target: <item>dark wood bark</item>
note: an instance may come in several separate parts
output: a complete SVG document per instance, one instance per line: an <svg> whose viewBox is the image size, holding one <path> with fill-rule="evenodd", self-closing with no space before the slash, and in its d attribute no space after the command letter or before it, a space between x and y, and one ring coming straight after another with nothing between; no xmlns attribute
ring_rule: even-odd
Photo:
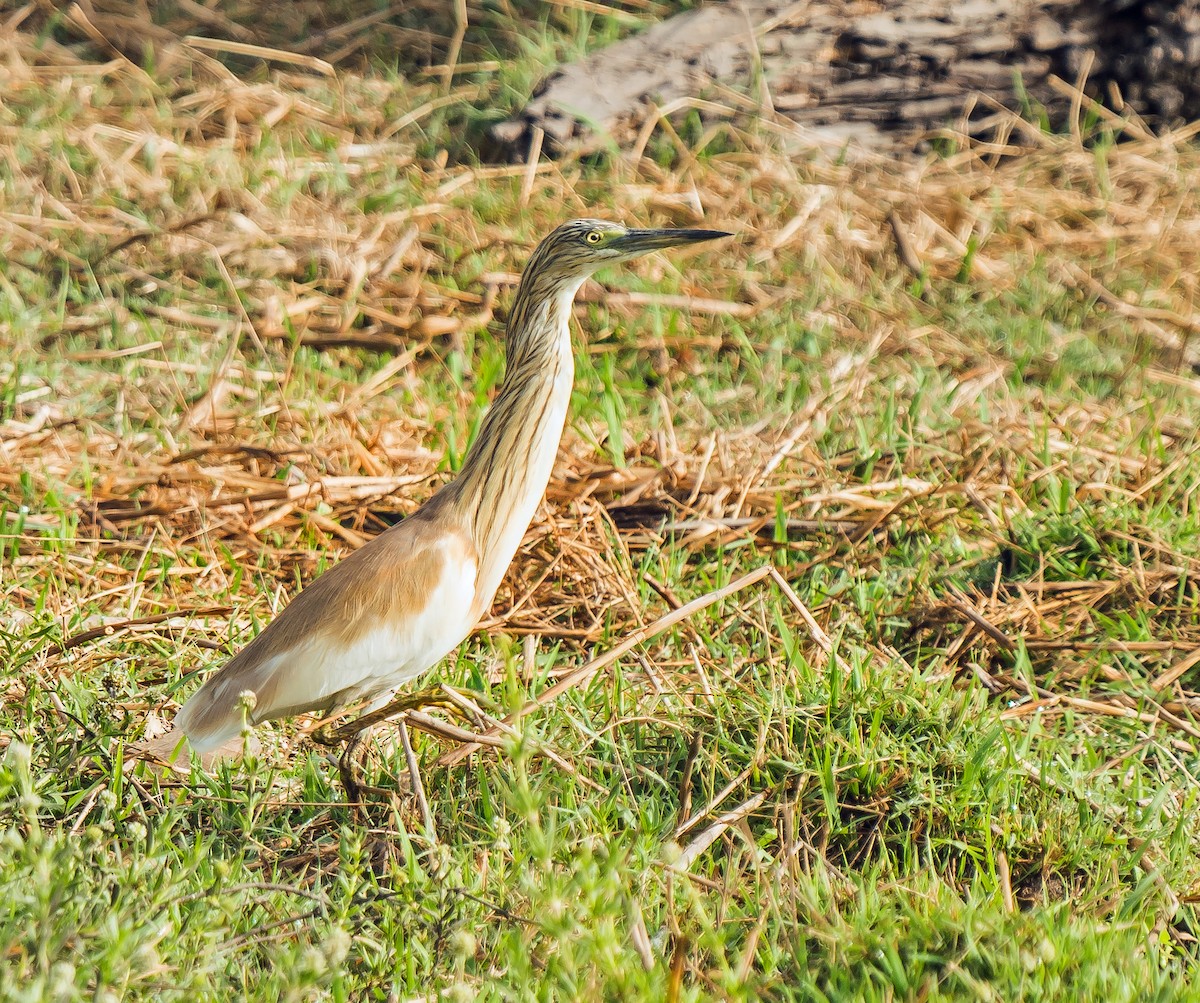
<svg viewBox="0 0 1200 1003"><path fill-rule="evenodd" d="M802 126L815 144L842 144L851 139L871 148L911 145L915 136L955 120L980 92L1011 108L1019 108L1021 89L1056 115L1069 103L1051 77L1074 83L1087 68L1087 92L1112 105L1117 94L1142 116L1166 125L1200 116L1200 0L958 0L893 0L886 2L744 0L707 6L664 21L647 31L552 72L519 116L495 127L492 135L514 158L522 158L539 128L550 151L629 139L638 123L663 108L706 94L768 95L775 112Z"/></svg>

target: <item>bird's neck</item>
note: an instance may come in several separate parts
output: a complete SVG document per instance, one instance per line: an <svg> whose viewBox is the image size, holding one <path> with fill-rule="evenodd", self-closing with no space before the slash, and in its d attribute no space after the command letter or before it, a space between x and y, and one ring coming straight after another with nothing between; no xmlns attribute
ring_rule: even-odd
<svg viewBox="0 0 1200 1003"><path fill-rule="evenodd" d="M479 562L476 605L479 616L488 608L546 490L567 416L574 372L569 329L570 308L577 286L547 297L521 287L510 314L506 376L455 481L449 489L476 545Z"/></svg>

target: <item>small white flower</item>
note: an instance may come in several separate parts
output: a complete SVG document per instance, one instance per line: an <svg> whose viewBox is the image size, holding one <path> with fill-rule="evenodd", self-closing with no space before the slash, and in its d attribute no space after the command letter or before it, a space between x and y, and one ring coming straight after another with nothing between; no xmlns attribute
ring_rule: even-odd
<svg viewBox="0 0 1200 1003"><path fill-rule="evenodd" d="M443 998L449 1003L472 1003L478 996L476 989L464 982L458 982L447 988Z"/></svg>
<svg viewBox="0 0 1200 1003"><path fill-rule="evenodd" d="M14 770L23 771L29 767L32 759L32 749L28 744L17 741L12 741L7 748L6 759Z"/></svg>
<svg viewBox="0 0 1200 1003"><path fill-rule="evenodd" d="M304 952L304 967L313 974L321 974L326 970L327 964L326 956L321 950L314 946L310 946Z"/></svg>
<svg viewBox="0 0 1200 1003"><path fill-rule="evenodd" d="M473 957L476 951L477 943L475 936L469 931L460 929L454 933L450 940L450 947L452 955L457 958L466 958Z"/></svg>
<svg viewBox="0 0 1200 1003"><path fill-rule="evenodd" d="M58 961L51 968L50 977L49 994L51 998L70 998L74 996L76 972L75 966L66 961Z"/></svg>
<svg viewBox="0 0 1200 1003"><path fill-rule="evenodd" d="M331 928L325 937L325 953L330 966L336 966L341 964L349 953L352 941L350 933L343 928L339 926Z"/></svg>

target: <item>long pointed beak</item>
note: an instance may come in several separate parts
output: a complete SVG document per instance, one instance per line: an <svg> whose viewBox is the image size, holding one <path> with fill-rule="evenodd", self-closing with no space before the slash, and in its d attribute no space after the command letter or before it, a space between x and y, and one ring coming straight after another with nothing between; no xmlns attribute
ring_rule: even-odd
<svg viewBox="0 0 1200 1003"><path fill-rule="evenodd" d="M734 235L723 231L694 229L670 228L672 229L632 229L622 236L613 240L609 246L627 253L643 253L658 249L712 240Z"/></svg>

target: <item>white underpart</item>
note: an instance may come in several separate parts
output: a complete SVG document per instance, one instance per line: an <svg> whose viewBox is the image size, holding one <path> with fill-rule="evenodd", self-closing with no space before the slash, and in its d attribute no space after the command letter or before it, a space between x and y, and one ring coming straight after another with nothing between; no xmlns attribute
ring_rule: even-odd
<svg viewBox="0 0 1200 1003"><path fill-rule="evenodd" d="M331 709L335 695L337 705L347 705L378 696L377 706L382 706L397 687L422 674L456 648L475 626L470 613L476 590L477 568L474 562L446 561L442 580L425 596L425 602L398 619L380 622L366 629L348 645L317 631L308 643L273 656L259 670L259 678L270 679L282 672L286 681L276 689L273 705L256 705L251 715L253 723L319 708ZM241 723L231 718L223 729L205 734L188 734L189 744L200 753L217 748L238 734Z"/></svg>
<svg viewBox="0 0 1200 1003"><path fill-rule="evenodd" d="M383 622L367 629L349 646L321 638L303 650L286 653L280 656L288 674L288 686L279 693L281 702L287 701L288 691L303 695L307 702L318 703L335 694L342 694L338 701L345 704L391 692L432 667L460 644L474 625L469 615L476 588L477 569L474 563L456 565L448 561L441 581L429 592L424 606L414 610L400 621Z"/></svg>

